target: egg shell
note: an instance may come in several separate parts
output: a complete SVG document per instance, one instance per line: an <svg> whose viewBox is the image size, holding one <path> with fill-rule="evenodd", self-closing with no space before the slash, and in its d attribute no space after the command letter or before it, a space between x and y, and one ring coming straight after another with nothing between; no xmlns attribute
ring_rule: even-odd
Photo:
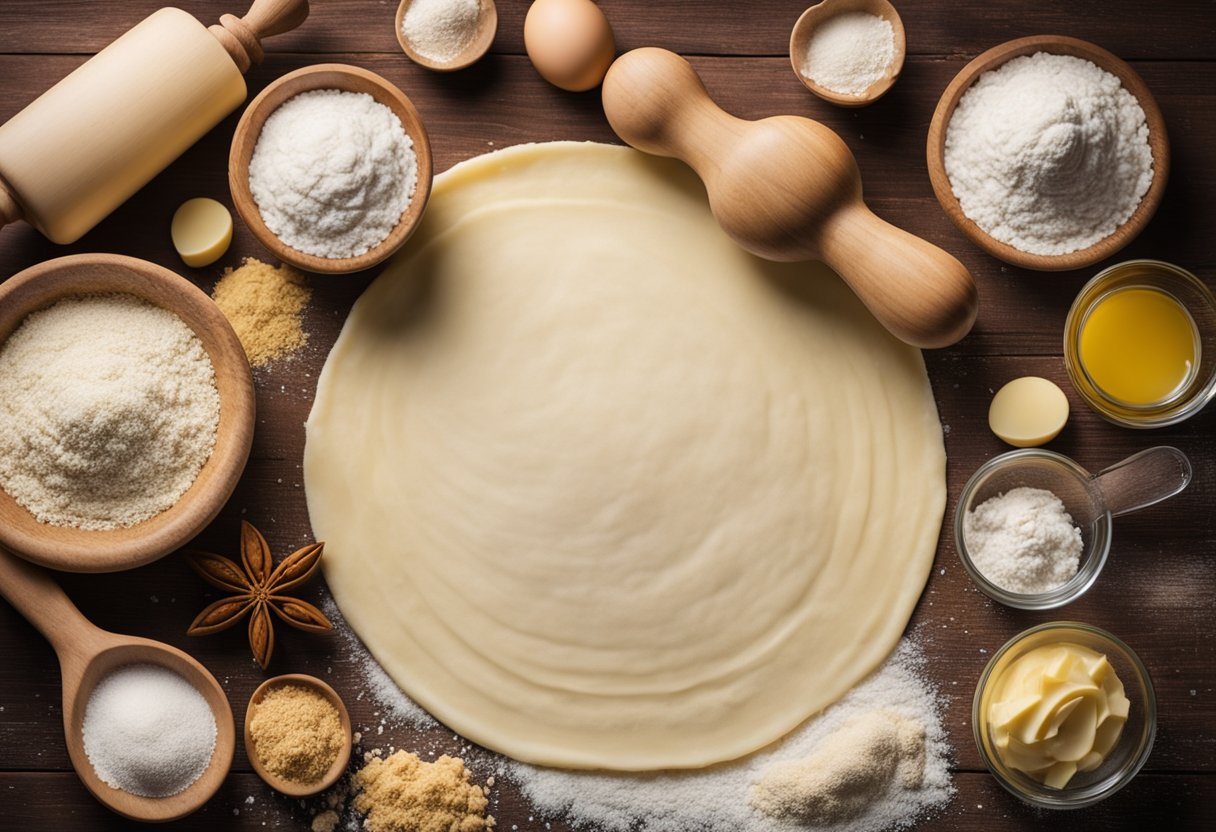
<svg viewBox="0 0 1216 832"><path fill-rule="evenodd" d="M576 92L592 89L601 83L614 58L615 44L611 27L600 8L589 0L536 0L529 9L524 23L524 43L529 58L542 77L559 88Z"/></svg>

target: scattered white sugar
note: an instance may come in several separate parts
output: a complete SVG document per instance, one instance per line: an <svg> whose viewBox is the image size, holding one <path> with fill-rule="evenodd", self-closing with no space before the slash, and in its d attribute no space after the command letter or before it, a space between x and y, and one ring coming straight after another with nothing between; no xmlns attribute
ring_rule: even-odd
<svg viewBox="0 0 1216 832"><path fill-rule="evenodd" d="M414 0L408 8L402 22L402 34L416 52L426 59L439 63L447 63L457 58L472 41L476 34L480 15L480 0Z"/></svg>
<svg viewBox="0 0 1216 832"><path fill-rule="evenodd" d="M322 603L323 612L334 624L335 631L345 640L348 655L356 656L369 693L388 713L394 724L402 724L421 729L435 728L440 724L428 713L405 694L369 653L352 629L347 625L336 603L328 596Z"/></svg>
<svg viewBox="0 0 1216 832"><path fill-rule="evenodd" d="M814 28L801 69L802 74L820 86L841 95L861 96L872 84L883 78L895 58L896 50L894 30L891 23L878 16L863 12L848 12L831 17Z"/></svg>
<svg viewBox="0 0 1216 832"><path fill-rule="evenodd" d="M813 827L834 832L875 832L905 828L946 803L954 793L949 771L950 750L942 719L942 701L923 673L925 658L916 643L906 638L878 671L823 714L808 721L775 746L741 760L703 770L646 774L612 774L543 768L511 761L506 771L544 817L562 818L576 828L595 828L610 832L789 832L790 823L765 816L749 805L748 790L773 763L803 759L813 754L831 736L856 719L879 708L924 726L925 771L919 788L907 789L898 781L859 815L832 825Z"/></svg>
<svg viewBox="0 0 1216 832"><path fill-rule="evenodd" d="M142 797L167 797L181 792L197 780L207 768L215 748L217 728L214 716L204 696L182 676L166 668L149 664L135 664L119 668L104 677L94 689L87 703L83 726L83 742L86 755L100 779L114 788Z"/></svg>
<svg viewBox="0 0 1216 832"><path fill-rule="evenodd" d="M989 581L1011 593L1035 594L1049 591L1065 584L1077 573L1083 546L1082 534L1058 496L1046 489L1019 487L989 499L967 512L964 518L964 541L973 564Z"/></svg>
<svg viewBox="0 0 1216 832"><path fill-rule="evenodd" d="M945 702L925 675L926 660L918 643L906 637L878 670L837 703L766 750L734 762L694 771L629 774L562 770L529 765L469 744L458 750L470 770L496 778L513 780L537 811L527 819L532 823L539 817L547 830L558 819L577 829L593 829L597 832L786 832L805 827L826 832L889 832L907 828L944 807L955 793L949 770L951 752L943 722ZM923 772L918 789L899 777L862 812L839 823L804 826L766 816L749 804L749 791L774 763L805 760L846 727L872 715L876 709L923 727ZM335 603L329 598L322 605L352 656L357 656L368 692L392 719L420 729L438 728L440 724L409 698L378 665L344 621Z"/></svg>

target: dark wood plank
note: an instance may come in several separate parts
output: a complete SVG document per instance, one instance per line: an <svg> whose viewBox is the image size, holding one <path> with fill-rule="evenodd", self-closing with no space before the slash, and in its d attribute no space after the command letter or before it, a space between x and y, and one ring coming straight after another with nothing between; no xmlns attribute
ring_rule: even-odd
<svg viewBox="0 0 1216 832"><path fill-rule="evenodd" d="M987 773L963 772L953 778L958 792L942 813L916 827L931 832L988 832L997 828L1016 831L1060 830L1070 832L1143 832L1147 830L1204 830L1216 815L1216 777L1194 774L1166 776L1143 774L1122 791L1099 805L1080 812L1051 812L1026 806L1000 788ZM108 812L88 795L73 774L57 772L25 773L0 773L0 815L11 829L46 830L46 818L55 816L74 832L131 832L132 824ZM294 801L270 793L253 774L241 773L230 776L214 799L191 817L163 827L188 832L247 829L306 830L318 805L316 800ZM520 805L516 791L504 786L491 796L491 810L499 821L497 829L524 832L571 832L571 827L559 820L547 821Z"/></svg>
<svg viewBox="0 0 1216 832"><path fill-rule="evenodd" d="M1216 139L1216 16L1207 0L1149 4L1104 0L960 4L937 0L900 2L913 57L895 90L876 106L855 112L835 109L806 94L783 57L790 24L809 0L654 4L640 0L603 0L622 48L654 44L693 54L711 92L730 110L749 118L786 111L818 118L840 132L858 157L872 205L885 217L950 249L980 280L983 309L975 332L959 346L925 356L947 434L949 491L954 496L979 463L1007 449L986 430L986 411L993 391L1013 377L1034 372L1060 382L1075 408L1069 428L1051 445L1095 471L1151 444L1176 444L1196 462L1197 481L1171 503L1116 521L1115 550L1106 573L1085 599L1053 615L1015 612L988 601L972 588L950 542L949 513L931 579L911 624L931 656L930 673L946 698L960 794L941 816L921 826L930 830L1206 828L1216 816L1216 650L1211 612L1215 586L1216 410L1180 426L1148 434L1115 428L1085 409L1067 383L1060 357L1061 325L1070 300L1090 272L1040 276L1004 266L975 249L951 226L933 197L924 168L923 141L937 96L970 55L1010 37L1050 31L1086 37L1132 59L1161 102L1171 132L1175 171L1161 212L1142 237L1117 258L1155 256L1189 266L1210 282L1216 273L1213 143ZM1161 730L1146 772L1121 794L1084 813L1046 814L1025 808L982 772L969 727L972 690L988 656L1018 630L1066 616L1111 628L1142 654L1158 690ZM319 0L302 30L271 42L272 56L249 76L251 94L289 69L328 59L360 64L386 76L412 96L429 125L438 169L500 146L547 139L613 140L595 94L567 95L543 83L521 55L522 0L500 0L502 23L494 54L472 70L445 77L427 73L400 57L391 31L394 2ZM63 746L57 669L50 648L6 604L0 607L0 829L129 830L130 826L95 804L71 773ZM313 342L299 358L257 373L259 417L253 459L229 505L196 545L230 553L242 516L260 525L279 555L311 539L300 473L303 427L319 370L350 306L375 273L313 282L315 296L305 321ZM229 202L225 174L234 115L81 242L66 248L52 246L27 227L0 230L0 277L70 251L118 251L152 259L209 287L222 266L247 255L268 257L242 226L224 263L201 271L183 268L168 243L167 220L181 200L205 194ZM103 627L162 639L188 650L217 674L240 720L249 695L262 678L237 630L204 639L186 639L185 626L212 596L176 555L121 576L63 576L63 584L85 613ZM0 86L0 120L9 116L127 27L160 5L162 0L127 0L88 8L61 0L4 0L0 5L0 54ZM305 671L329 679L347 699L356 723L374 732L381 718L361 676L362 654L337 637L282 632L271 672ZM238 750L233 776L207 808L174 829L305 828L308 809L272 794L250 772L243 750ZM377 741L409 748L458 749L450 733L389 726ZM545 829L508 782L497 793L500 828ZM186 0L180 5L209 22L244 2ZM314 601L327 594L320 581L303 593Z"/></svg>
<svg viewBox="0 0 1216 832"><path fill-rule="evenodd" d="M949 221L933 196L925 167L923 146L935 100L962 64L962 60L913 60L890 96L862 112L837 109L810 96L780 59L693 59L713 94L731 111L750 118L784 111L818 118L839 132L857 155L868 198L879 215L945 247L970 267L981 287L981 314L974 333L951 354L1059 354L1064 317L1073 296L1097 268L1058 274L1033 273L1003 264L974 247ZM402 87L414 99L430 131L438 171L487 150L528 141L565 139L615 141L594 94L571 95L543 83L524 58L493 56L469 72L446 77L429 73L391 56L334 56L374 69ZM1138 240L1106 262L1148 256L1180 263L1210 282L1216 274L1216 240L1205 229L1216 228L1216 167L1210 164L1212 136L1216 136L1216 63L1148 62L1139 68L1161 101L1171 133L1174 170L1161 210ZM236 115L226 120L156 180L73 247L55 247L23 224L0 230L0 275L6 276L42 260L73 251L133 251L171 268L184 269L172 251L166 225L175 207L189 197L207 195L230 203L226 181L227 152L236 121ZM0 57L0 78L9 79L0 106L0 119L10 117L52 81L83 61L81 57ZM306 55L275 56L251 75L251 94L282 73L312 62ZM268 256L243 227L238 227L235 251ZM206 284L219 270L214 268L184 272ZM332 282L355 286L355 277Z"/></svg>
<svg viewBox="0 0 1216 832"><path fill-rule="evenodd" d="M1024 3L959 3L948 0L906 0L896 4L904 21L910 54L972 56L1007 39L1038 34L1063 34L1091 40L1126 58L1171 58L1208 59L1216 57L1216 24L1207 0L1172 0L1166 3L1142 3L1131 12L1120 13L1104 0L1043 0L1030 9ZM695 2L652 3L646 0L601 0L600 4L614 29L618 50L658 45L688 54L787 56L790 29L811 0L702 0ZM68 0L6 0L0 4L0 53L92 53L165 3L161 0L132 0L108 4L82 21L79 3ZM310 18L296 31L269 41L270 50L317 53L368 52L401 53L393 31L396 0L313 0ZM499 26L493 49L500 54L523 54L522 27L530 0L498 0ZM242 14L248 0L180 0L177 4L210 26L224 13Z"/></svg>

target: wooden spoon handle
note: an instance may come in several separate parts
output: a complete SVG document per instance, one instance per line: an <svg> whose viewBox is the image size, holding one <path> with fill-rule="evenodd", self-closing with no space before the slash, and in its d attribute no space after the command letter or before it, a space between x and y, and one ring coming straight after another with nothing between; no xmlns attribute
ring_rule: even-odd
<svg viewBox="0 0 1216 832"><path fill-rule="evenodd" d="M81 637L101 632L83 616L46 570L29 563L0 547L0 593L53 645L62 662L87 640Z"/></svg>
<svg viewBox="0 0 1216 832"><path fill-rule="evenodd" d="M909 344L923 348L939 348L955 343L967 334L976 318L978 303L975 284L966 268L953 256L930 243L878 218L859 200L840 209L833 215L820 239L821 258L846 281L875 317L894 335Z"/></svg>

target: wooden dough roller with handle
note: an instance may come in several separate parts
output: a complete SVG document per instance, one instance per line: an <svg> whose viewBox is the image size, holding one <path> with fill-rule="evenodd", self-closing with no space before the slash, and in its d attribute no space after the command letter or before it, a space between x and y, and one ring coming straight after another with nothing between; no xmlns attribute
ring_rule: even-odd
<svg viewBox="0 0 1216 832"><path fill-rule="evenodd" d="M766 259L785 261L820 259L841 275L874 315L894 335L913 346L933 348L953 344L969 332L977 312L976 288L968 271L957 259L935 246L876 217L863 202L861 180L855 159L842 139L824 125L804 117L778 116L752 122L735 117L716 107L690 63L668 50L643 47L624 54L611 66L603 85L603 106L610 125L622 140L644 152L678 158L689 164L705 182L712 211L724 230L743 248Z"/></svg>
<svg viewBox="0 0 1216 832"><path fill-rule="evenodd" d="M242 74L263 57L260 39L294 29L309 15L308 0L256 0L244 18L226 15L210 29L181 9L164 8L147 17L0 127L0 226L23 218L54 242L64 245L76 241L244 102L247 90Z"/></svg>

